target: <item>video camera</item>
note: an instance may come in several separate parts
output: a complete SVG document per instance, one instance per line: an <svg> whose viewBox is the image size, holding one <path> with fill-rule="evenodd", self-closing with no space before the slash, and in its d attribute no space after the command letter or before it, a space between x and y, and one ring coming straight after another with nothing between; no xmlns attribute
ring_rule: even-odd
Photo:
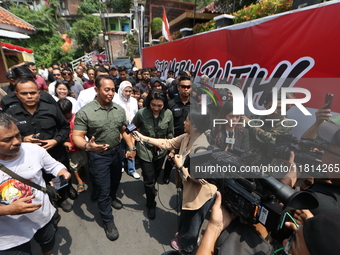
<svg viewBox="0 0 340 255"><path fill-rule="evenodd" d="M247 155L244 151L236 150L221 151L215 148L209 148L204 152L189 155L190 161L186 160L184 165L190 169L190 175L196 178L204 178L209 182L216 185L222 196L222 204L240 217L241 222L253 225L259 223L266 227L267 231L271 233L273 238L278 241L281 241L288 236L284 232L282 221L283 216L286 211L293 209L313 209L318 207L318 202L315 197L311 193L303 191L298 192L271 176L258 173L249 178L238 171L232 173L228 172L228 174L222 173L210 174L205 176L195 176L195 165L208 167L216 164L236 167L238 170L247 160ZM280 201L284 206L280 206Z"/></svg>
<svg viewBox="0 0 340 255"><path fill-rule="evenodd" d="M308 138L303 138L299 140L292 135L277 135L276 140L269 143L267 155L271 158L273 158L285 160L289 160L290 152L293 151L295 155L294 161L298 165L308 165L314 169L317 169L321 164L322 152L319 151L325 149L325 143L319 140ZM313 171L318 178L324 178L325 176L321 174L321 171Z"/></svg>

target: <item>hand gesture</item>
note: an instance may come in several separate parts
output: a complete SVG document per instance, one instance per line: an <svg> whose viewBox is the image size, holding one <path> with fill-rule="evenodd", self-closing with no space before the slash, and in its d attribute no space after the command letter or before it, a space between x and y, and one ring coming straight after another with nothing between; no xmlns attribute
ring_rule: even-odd
<svg viewBox="0 0 340 255"><path fill-rule="evenodd" d="M96 137L92 136L88 143L86 147L88 151L90 151L97 152L97 153L105 151L109 148L109 144L96 144L95 142L95 138Z"/></svg>
<svg viewBox="0 0 340 255"><path fill-rule="evenodd" d="M317 110L315 114L316 118L316 122L314 122L318 125L322 124L323 122L327 121L332 117L331 110L329 109L325 109L326 106L327 108L327 104L324 105L324 106Z"/></svg>
<svg viewBox="0 0 340 255"><path fill-rule="evenodd" d="M31 200L35 198L35 195L34 195L26 197L22 198L21 198L17 200L9 205L8 206L8 213L5 214L10 215L15 215L29 213L33 212L40 208L43 205L40 203L29 203L30 201Z"/></svg>

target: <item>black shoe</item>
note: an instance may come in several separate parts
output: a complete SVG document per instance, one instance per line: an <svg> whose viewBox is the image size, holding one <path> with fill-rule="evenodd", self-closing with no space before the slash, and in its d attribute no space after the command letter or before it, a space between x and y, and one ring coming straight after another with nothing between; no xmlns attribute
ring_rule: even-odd
<svg viewBox="0 0 340 255"><path fill-rule="evenodd" d="M116 227L114 222L110 222L112 223L104 224L104 228L106 235L109 240L114 241L118 239L119 235L117 227Z"/></svg>
<svg viewBox="0 0 340 255"><path fill-rule="evenodd" d="M118 210L122 209L123 205L121 201L116 198L116 199L111 202L111 206L115 209Z"/></svg>
<svg viewBox="0 0 340 255"><path fill-rule="evenodd" d="M169 178L164 178L163 181L164 184L169 184L170 181Z"/></svg>
<svg viewBox="0 0 340 255"><path fill-rule="evenodd" d="M71 212L73 208L72 204L70 202L69 203L67 199L66 199L59 204L59 205L62 209L64 212Z"/></svg>
<svg viewBox="0 0 340 255"><path fill-rule="evenodd" d="M70 186L68 190L68 194L70 199L74 200L78 197L78 193L77 192L71 183L68 185Z"/></svg>
<svg viewBox="0 0 340 255"><path fill-rule="evenodd" d="M149 208L148 209L148 218L152 220L155 219L156 215L156 207L151 207Z"/></svg>

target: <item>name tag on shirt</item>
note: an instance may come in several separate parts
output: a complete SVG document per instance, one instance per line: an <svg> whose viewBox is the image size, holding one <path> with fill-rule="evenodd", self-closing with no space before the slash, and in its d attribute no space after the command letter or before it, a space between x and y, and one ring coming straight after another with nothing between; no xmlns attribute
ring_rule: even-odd
<svg viewBox="0 0 340 255"><path fill-rule="evenodd" d="M15 124L17 125L22 125L28 123L25 121L20 121Z"/></svg>
<svg viewBox="0 0 340 255"><path fill-rule="evenodd" d="M226 138L226 143L229 144L233 144L231 145L235 144L235 138Z"/></svg>

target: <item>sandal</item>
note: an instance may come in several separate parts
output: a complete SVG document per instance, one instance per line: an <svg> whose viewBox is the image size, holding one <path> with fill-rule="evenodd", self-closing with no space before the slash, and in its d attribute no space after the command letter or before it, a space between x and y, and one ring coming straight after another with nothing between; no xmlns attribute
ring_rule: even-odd
<svg viewBox="0 0 340 255"><path fill-rule="evenodd" d="M84 191L85 191L85 183L79 183L77 186L77 192L80 193Z"/></svg>

